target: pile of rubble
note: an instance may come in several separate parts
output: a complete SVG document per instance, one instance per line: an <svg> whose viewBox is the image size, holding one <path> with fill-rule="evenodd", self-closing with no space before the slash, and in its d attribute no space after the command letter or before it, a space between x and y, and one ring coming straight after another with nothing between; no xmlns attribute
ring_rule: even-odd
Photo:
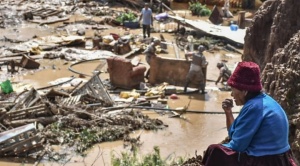
<svg viewBox="0 0 300 166"><path fill-rule="evenodd" d="M138 140L129 137L130 132L138 129L151 130L155 130L167 127L163 122L157 119L151 119L147 116L142 114L138 109L129 108L135 104L117 107L98 75L96 73L92 78L79 88L67 91L58 91L54 89L48 90L37 90L33 88L18 95L12 96L5 101L0 102L1 111L0 116L1 131L0 136L0 151L1 157L14 156L30 156L34 157L47 155L51 159L54 154L50 149L52 145L66 145L75 151L80 154L84 153L87 149L97 143L116 140L123 139L127 146L138 146ZM137 105L145 104L144 102ZM73 153L69 151L68 154Z"/></svg>
<svg viewBox="0 0 300 166"><path fill-rule="evenodd" d="M169 113L174 117L181 117L181 114L166 108L165 92L175 90L168 89L166 85L139 91L121 93L118 99L112 98L112 93L107 91L107 84L100 79L99 72L104 64L99 64L99 70L95 72L87 82L79 82L71 89L63 90L56 88L59 84L42 88L33 88L17 93L0 94L0 157L15 156L29 156L39 158L47 156L48 159L58 160L73 152L83 153L94 144L102 142L123 139L126 146L139 146L139 137L130 139L129 135L134 129L155 130L167 127L163 122L157 119L152 119L141 113L140 109L153 109L160 113ZM87 40L84 35L86 29L100 30L107 29L119 24L113 19L118 12L110 8L106 1L102 2L70 0L48 1L38 0L34 2L21 0L12 2L8 1L0 1L1 6L0 11L5 14L0 16L0 28L6 28L20 25L23 21L38 24L52 30L57 34L44 37L35 36L25 41L19 39L17 29L15 36L4 36L3 41L10 43L8 47L0 47L2 65L7 65L7 73L13 74L20 73L19 68L26 72L24 69L35 70L40 70L40 64L35 58L51 59L60 58L69 61L77 61L103 59L120 55L124 58L144 49L153 39L148 39L141 41L138 37L129 35L119 36L115 34L104 36L96 34L92 40ZM99 21L91 19L79 20L69 23L70 17L75 13L80 15L99 16L106 16ZM114 2L128 4L133 8L141 9L144 1L126 0ZM52 150L51 145L67 145L69 151L57 152ZM62 21L63 24L53 30L45 25ZM159 103L149 103L150 99L158 99ZM124 102L120 106L116 101ZM143 93L144 97L140 97L139 93ZM136 44L135 50L131 44ZM196 154L196 161L200 160ZM16 57L21 57L19 62ZM192 159L187 162L192 164ZM133 64L139 64L138 60ZM70 82L73 78L64 82ZM162 47L159 51L164 52Z"/></svg>

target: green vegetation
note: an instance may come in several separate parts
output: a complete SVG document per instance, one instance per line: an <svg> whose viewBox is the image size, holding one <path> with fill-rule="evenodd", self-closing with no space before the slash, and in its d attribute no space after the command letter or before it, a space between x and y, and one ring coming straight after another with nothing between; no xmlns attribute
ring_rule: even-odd
<svg viewBox="0 0 300 166"><path fill-rule="evenodd" d="M116 158L116 156L112 154L112 166L178 166L183 164L184 163L184 159L182 157L176 158L172 158L172 155L169 155L166 159L162 159L160 153L159 147L154 147L154 152L143 157L139 157L138 154L137 149L135 148L132 153L123 153L121 154L121 158Z"/></svg>
<svg viewBox="0 0 300 166"><path fill-rule="evenodd" d="M123 13L119 15L116 17L116 21L120 23L124 23L126 21L133 22L137 20L137 16L133 13L129 11L130 12Z"/></svg>
<svg viewBox="0 0 300 166"><path fill-rule="evenodd" d="M192 13L192 15L203 16L209 16L211 14L211 10L210 9L205 6L207 5L202 5L201 3L197 1L198 2L189 2L189 8L188 8Z"/></svg>
<svg viewBox="0 0 300 166"><path fill-rule="evenodd" d="M53 135L60 144L68 144L71 148L71 146L75 146L75 151L80 154L84 156L84 152L95 144L98 143L110 141L114 141L122 138L126 132L126 128L121 126L105 127L91 126L93 127L84 127L75 129L73 128L68 128L61 123L57 122L50 125L51 130L53 133Z"/></svg>

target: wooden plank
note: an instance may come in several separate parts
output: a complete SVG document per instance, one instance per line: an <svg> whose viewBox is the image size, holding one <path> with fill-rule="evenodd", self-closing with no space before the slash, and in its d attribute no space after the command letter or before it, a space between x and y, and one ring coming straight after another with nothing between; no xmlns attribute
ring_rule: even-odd
<svg viewBox="0 0 300 166"><path fill-rule="evenodd" d="M15 128L11 130L10 130L0 133L0 145L5 141L17 136L20 134L24 133L25 132L32 131L36 129L36 127L34 123L33 123L26 125Z"/></svg>
<svg viewBox="0 0 300 166"><path fill-rule="evenodd" d="M96 74L87 82L80 88L74 92L74 95L77 95L82 94L80 95L88 94L98 99L102 99L106 104L111 106L114 103L109 94L106 90L101 80L97 74ZM90 94L91 93L93 94Z"/></svg>

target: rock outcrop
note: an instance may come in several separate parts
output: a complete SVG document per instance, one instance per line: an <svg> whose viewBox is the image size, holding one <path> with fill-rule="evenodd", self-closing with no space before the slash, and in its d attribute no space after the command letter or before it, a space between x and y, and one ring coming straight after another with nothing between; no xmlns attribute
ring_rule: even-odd
<svg viewBox="0 0 300 166"><path fill-rule="evenodd" d="M244 54L242 58L243 61L253 61L260 65L262 72L262 80L265 91L281 104L285 110L289 118L290 126L290 135L289 139L292 150L297 160L300 161L300 111L300 70L299 72L300 64L300 20L299 18L300 12L299 8L300 4L300 0L269 0L262 5L256 13L253 19L253 25L248 29L245 37Z"/></svg>
<svg viewBox="0 0 300 166"><path fill-rule="evenodd" d="M245 38L244 51L244 56L241 58L245 61L253 61L257 63L261 66L262 70L266 64L271 61L271 59L278 48L282 48L288 43L290 39L300 28L300 22L299 18L300 12L298 9L300 5L300 0L270 0L263 3L256 13L253 19L253 23L247 30Z"/></svg>

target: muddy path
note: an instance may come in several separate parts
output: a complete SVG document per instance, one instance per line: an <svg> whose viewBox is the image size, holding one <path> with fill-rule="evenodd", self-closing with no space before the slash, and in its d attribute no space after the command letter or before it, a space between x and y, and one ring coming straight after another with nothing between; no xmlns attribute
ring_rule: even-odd
<svg viewBox="0 0 300 166"><path fill-rule="evenodd" d="M141 145L139 150L142 155L152 152L154 146L159 146L163 157L166 157L170 155L177 156L193 157L196 150L200 155L204 151L209 144L221 142L227 135L225 116L222 114L221 103L224 99L230 97L230 92L219 90L225 87L219 84L217 87L213 81L217 79L219 72L216 67L217 63L225 59L229 68L233 70L236 63L241 60L241 55L236 53L223 50L214 50L209 52L204 53L209 63L207 77L208 81L206 87L207 94L203 95L197 94L184 94L178 95L179 99L174 100L168 98L167 103L168 107L173 109L181 107L188 106L187 110L204 111L209 113L185 113L182 118L171 118L167 115L161 115L153 111L142 110L143 113L151 118L158 119L168 126L162 130L153 131L137 130L130 134L133 137L140 136ZM7 74L4 66L1 75L1 80L9 79L14 83L15 91L22 92L24 88L29 89L33 87L37 89L49 86L50 82L58 79L73 76L87 80L92 77L86 76L82 76L69 70L70 65L75 62L58 59L36 59L41 65L43 69L35 70L22 70L15 74ZM96 144L87 151L85 158L75 154L68 156L67 161L64 165L110 165L111 153L120 156L121 152L130 151L124 147L123 141L115 141ZM41 37L59 33L68 33L63 30L53 30L63 24L60 23L46 25L37 28L36 24L25 24L24 27L17 28L18 39L26 41L36 35ZM100 60L95 60L82 63L73 67L73 69L87 75L91 75L99 65ZM121 27L111 27L108 29L102 30L98 30L103 36L112 33L117 33L121 35L129 33L137 36L142 34L142 29L125 29ZM26 158L1 158L0 165L32 165L36 162ZM95 30L88 26L74 24L71 28L84 29L86 38L91 38L95 34ZM167 33L153 32L152 35L158 38L162 33L167 42L174 42L176 35L173 33ZM15 38L16 34L16 27L12 27L7 29L0 29L1 33L10 38ZM200 19L191 15L186 10L173 10L180 15L190 19ZM101 68L102 73L98 76L103 80L109 79L107 71L106 65ZM168 47L168 53L159 55L166 57L175 57L174 50L172 47ZM73 21L85 20L85 17L78 15L74 15L70 18L71 26ZM63 163L51 162L47 160L42 160L39 165L61 165ZM1 39L1 47L3 48L15 44ZM141 63L146 64L144 56L142 53L134 55L141 59ZM62 146L54 146L54 149L61 150L69 150ZM161 29L161 24L155 24L154 28ZM184 52L180 50L180 58L184 58ZM177 28L172 23L167 28ZM234 111L239 111L239 107L234 107ZM124 8L120 7L115 10L121 10ZM175 5L175 9L181 8ZM94 17L96 21L100 17ZM221 112L217 115L213 112ZM199 18L204 20L208 18Z"/></svg>

